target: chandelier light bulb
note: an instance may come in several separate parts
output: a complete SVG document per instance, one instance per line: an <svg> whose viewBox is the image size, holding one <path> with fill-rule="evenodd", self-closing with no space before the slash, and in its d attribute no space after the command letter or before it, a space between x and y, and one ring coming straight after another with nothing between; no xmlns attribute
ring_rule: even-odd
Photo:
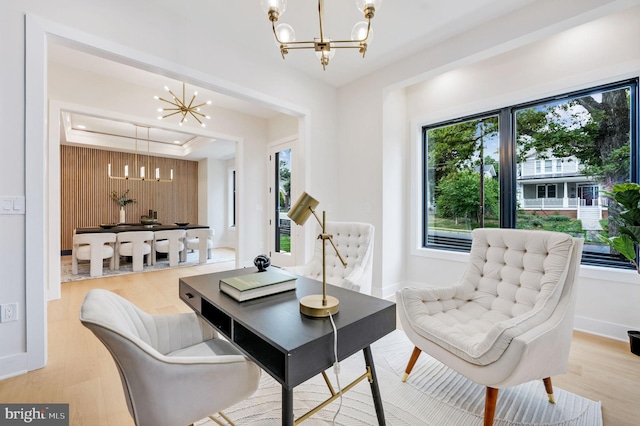
<svg viewBox="0 0 640 426"><path fill-rule="evenodd" d="M275 11L278 15L282 15L285 13L287 6L287 0L261 0L261 4L264 12L268 14L272 11Z"/></svg>
<svg viewBox="0 0 640 426"><path fill-rule="evenodd" d="M156 100L159 100L160 99L159 96L154 96L155 101Z"/></svg>
<svg viewBox="0 0 640 426"><path fill-rule="evenodd" d="M356 23L353 28L351 34L351 39L354 41L366 42L369 46L373 39L373 29L369 29L368 36L367 35L367 31L369 27L369 23L365 21L361 21Z"/></svg>
<svg viewBox="0 0 640 426"><path fill-rule="evenodd" d="M276 44L278 44L278 41L285 44L296 40L295 32L292 26L283 22L276 27L276 35L277 37Z"/></svg>
<svg viewBox="0 0 640 426"><path fill-rule="evenodd" d="M169 87L165 85L164 87L165 91L169 92L171 90L168 88Z"/></svg>
<svg viewBox="0 0 640 426"><path fill-rule="evenodd" d="M206 103L207 105L211 105L212 103L211 99L210 101L209 99Z"/></svg>
<svg viewBox="0 0 640 426"><path fill-rule="evenodd" d="M381 4L381 0L356 0L356 6L360 11L364 13L365 9L368 8L373 7L376 11L380 9L379 8Z"/></svg>

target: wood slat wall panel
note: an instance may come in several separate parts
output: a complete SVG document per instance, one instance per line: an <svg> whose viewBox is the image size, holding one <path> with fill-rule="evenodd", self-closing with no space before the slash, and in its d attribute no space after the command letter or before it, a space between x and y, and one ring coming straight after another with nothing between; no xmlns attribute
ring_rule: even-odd
<svg viewBox="0 0 640 426"><path fill-rule="evenodd" d="M119 219L119 205L109 197L114 190L120 195L130 188L128 197L137 200L125 207L127 223L138 223L141 215L147 215L150 209L158 212L158 222L167 224L178 222L197 223L198 162L194 161L157 157L138 154L136 168L136 154L116 152L81 147L61 145L61 251L70 251L72 247L72 235L75 228L97 226L102 223L117 223ZM170 169L174 169L174 182L170 183L108 179L108 163L111 163L113 176L124 176L124 165L129 165L129 176L139 177L139 166L146 166L146 176L155 176L155 168L160 167L162 179L169 179Z"/></svg>

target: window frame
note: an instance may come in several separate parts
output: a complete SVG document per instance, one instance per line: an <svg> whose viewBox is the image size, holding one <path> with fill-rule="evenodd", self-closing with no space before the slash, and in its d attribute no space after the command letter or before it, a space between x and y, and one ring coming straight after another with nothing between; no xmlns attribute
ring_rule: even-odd
<svg viewBox="0 0 640 426"><path fill-rule="evenodd" d="M422 249L430 249L456 251L466 251L470 250L471 240L454 243L441 243L430 241L428 222L428 146L427 135L429 130L472 120L477 120L498 115L499 148L500 228L516 228L517 204L516 190L517 186L518 166L516 155L516 114L519 110L569 99L587 96L611 90L629 89L630 103L629 107L630 123L630 182L639 182L640 170L639 124L638 109L640 101L638 92L639 78L633 78L550 96L501 108L429 124L421 124L421 174L420 178L421 184L419 190L421 201L419 222L421 225L419 230ZM582 264L628 269L633 266L613 255L595 255L583 252ZM554 161L550 172L546 171L543 163L539 170L539 158L534 167L534 173L549 174L559 173L555 170L560 166L560 173L564 168L563 161ZM544 195L548 194L547 187Z"/></svg>

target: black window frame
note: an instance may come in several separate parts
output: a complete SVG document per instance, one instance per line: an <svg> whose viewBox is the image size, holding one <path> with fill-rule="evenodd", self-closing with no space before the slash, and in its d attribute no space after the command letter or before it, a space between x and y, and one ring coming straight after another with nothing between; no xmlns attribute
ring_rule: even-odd
<svg viewBox="0 0 640 426"><path fill-rule="evenodd" d="M640 170L639 121L638 107L640 102L638 90L639 80L638 77L564 93L510 106L422 126L422 174L421 238L423 248L457 251L469 251L471 244L471 238L448 238L429 235L428 222L428 145L427 134L429 130L466 121L482 119L488 117L498 115L499 146L500 228L515 228L517 211L516 188L517 183L516 130L516 111L562 100L592 95L606 91L629 88L630 96L629 112L630 116L630 181L639 183ZM633 269L633 265L620 256L583 252L581 264L628 269Z"/></svg>

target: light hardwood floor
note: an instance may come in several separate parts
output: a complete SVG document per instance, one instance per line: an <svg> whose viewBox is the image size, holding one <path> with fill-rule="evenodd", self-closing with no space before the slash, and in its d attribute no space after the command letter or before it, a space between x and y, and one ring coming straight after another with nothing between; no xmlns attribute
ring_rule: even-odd
<svg viewBox="0 0 640 426"><path fill-rule="evenodd" d="M62 287L62 298L48 303L48 362L45 368L0 381L0 403L69 403L71 425L96 425L119 426L134 425L126 406L118 373L110 355L101 343L78 320L79 309L86 292L93 288L103 288L116 292L150 313L173 313L191 311L178 297L178 278L218 271L234 267L232 262L159 271L66 283ZM628 343L616 341L583 333L575 332L571 351L569 373L553 378L553 385L602 403L605 426L640 426L640 358L630 353Z"/></svg>

